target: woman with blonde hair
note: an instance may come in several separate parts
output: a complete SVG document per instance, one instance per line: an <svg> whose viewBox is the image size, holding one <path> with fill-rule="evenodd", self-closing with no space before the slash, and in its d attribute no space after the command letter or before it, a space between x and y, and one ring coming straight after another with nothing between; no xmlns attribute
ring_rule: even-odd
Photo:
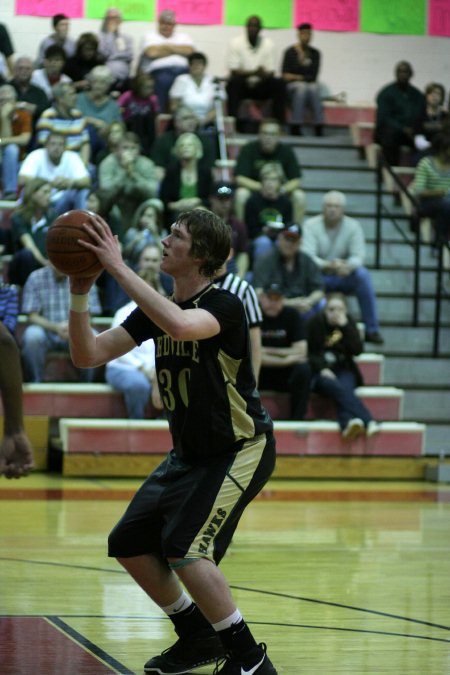
<svg viewBox="0 0 450 675"><path fill-rule="evenodd" d="M9 282L23 286L31 271L49 264L46 254L46 248L45 244L47 232L55 215L50 206L51 186L49 182L40 178L33 178L25 187L22 193L22 202L12 215L11 224L12 243L14 254L8 270Z"/></svg>

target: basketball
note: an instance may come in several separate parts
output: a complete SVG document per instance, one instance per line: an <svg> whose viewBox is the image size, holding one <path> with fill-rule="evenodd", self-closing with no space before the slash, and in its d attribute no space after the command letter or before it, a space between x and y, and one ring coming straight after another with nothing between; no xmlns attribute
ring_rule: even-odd
<svg viewBox="0 0 450 675"><path fill-rule="evenodd" d="M95 275L102 269L102 265L94 252L90 251L79 244L78 240L93 242L90 236L83 228L83 223L87 222L92 213L86 210L71 210L57 217L48 230L46 240L47 257L57 270L67 275L87 277Z"/></svg>

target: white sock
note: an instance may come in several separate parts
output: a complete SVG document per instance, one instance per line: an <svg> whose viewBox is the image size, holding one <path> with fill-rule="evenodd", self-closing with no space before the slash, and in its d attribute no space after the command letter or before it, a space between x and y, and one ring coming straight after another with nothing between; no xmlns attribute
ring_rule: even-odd
<svg viewBox="0 0 450 675"><path fill-rule="evenodd" d="M190 607L193 603L192 599L183 591L179 598L175 602L170 605L161 608L168 616L179 613L184 610Z"/></svg>
<svg viewBox="0 0 450 675"><path fill-rule="evenodd" d="M230 628L233 624L237 624L242 620L242 616L239 610L237 608L234 613L228 617L221 621L211 625L217 633L218 632Z"/></svg>

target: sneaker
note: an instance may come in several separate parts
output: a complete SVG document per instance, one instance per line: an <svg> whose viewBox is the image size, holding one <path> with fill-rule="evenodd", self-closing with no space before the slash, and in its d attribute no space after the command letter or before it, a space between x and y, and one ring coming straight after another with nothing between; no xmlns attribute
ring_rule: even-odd
<svg viewBox="0 0 450 675"><path fill-rule="evenodd" d="M157 656L153 657L144 664L144 673L154 673L160 675L179 675L190 672L194 669L215 662L224 657L224 651L222 643L215 633L213 634L209 631L203 631L191 636L178 639L176 643Z"/></svg>
<svg viewBox="0 0 450 675"><path fill-rule="evenodd" d="M348 441L352 441L354 440L364 433L365 429L364 422L359 418L354 418L349 420L348 424L342 432L342 436L343 440Z"/></svg>
<svg viewBox="0 0 450 675"><path fill-rule="evenodd" d="M365 334L365 341L368 342L380 345L384 343L384 340L382 336L379 332L370 332Z"/></svg>
<svg viewBox="0 0 450 675"><path fill-rule="evenodd" d="M219 662L214 670L213 675L277 675L277 671L266 654L266 645L261 643L242 657L234 657L227 655L224 661Z"/></svg>
<svg viewBox="0 0 450 675"><path fill-rule="evenodd" d="M368 424L366 430L366 434L367 438L371 438L372 437L381 431L381 424L374 420L371 420Z"/></svg>

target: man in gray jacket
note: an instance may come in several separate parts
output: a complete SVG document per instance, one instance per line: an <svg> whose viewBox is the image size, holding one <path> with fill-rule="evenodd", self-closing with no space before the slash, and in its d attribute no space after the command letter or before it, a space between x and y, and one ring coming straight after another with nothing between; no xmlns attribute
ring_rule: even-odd
<svg viewBox="0 0 450 675"><path fill-rule="evenodd" d="M363 266L365 255L365 240L362 228L358 221L345 215L346 197L342 192L333 190L326 193L323 199L323 214L305 220L303 231L302 250L313 258L322 272L326 292L339 291L343 293L356 295L365 327L365 338L368 343L383 344L383 339L379 331L378 316L375 293L371 277L368 270Z"/></svg>

